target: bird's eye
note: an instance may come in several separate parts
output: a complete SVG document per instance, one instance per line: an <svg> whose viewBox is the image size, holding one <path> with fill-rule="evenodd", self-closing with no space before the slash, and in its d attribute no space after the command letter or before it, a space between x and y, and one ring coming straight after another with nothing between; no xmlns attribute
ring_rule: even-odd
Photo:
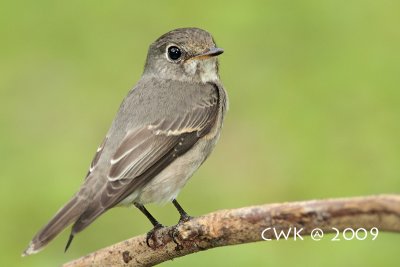
<svg viewBox="0 0 400 267"><path fill-rule="evenodd" d="M172 60L177 60L181 57L182 53L180 49L176 46L171 46L167 49L168 55L168 57Z"/></svg>

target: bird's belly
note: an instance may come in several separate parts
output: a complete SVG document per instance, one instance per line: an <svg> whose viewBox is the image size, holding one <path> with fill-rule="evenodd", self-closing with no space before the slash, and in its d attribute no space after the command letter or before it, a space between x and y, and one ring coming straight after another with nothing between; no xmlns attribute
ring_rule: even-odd
<svg viewBox="0 0 400 267"><path fill-rule="evenodd" d="M174 161L142 188L135 191L119 204L128 205L137 202L142 204L153 203L157 203L162 204L171 201L176 198L182 188L193 174L200 166L211 152L216 140L207 140L204 138L198 141L194 147Z"/></svg>

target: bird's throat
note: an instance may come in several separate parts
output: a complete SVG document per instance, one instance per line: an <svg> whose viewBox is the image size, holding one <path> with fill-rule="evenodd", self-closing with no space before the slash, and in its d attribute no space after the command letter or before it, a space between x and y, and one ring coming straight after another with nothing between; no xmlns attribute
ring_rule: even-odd
<svg viewBox="0 0 400 267"><path fill-rule="evenodd" d="M194 80L197 80L203 83L211 82L219 80L218 75L217 62L215 58L210 58L208 59L207 59L190 60L184 63L184 69L186 73L189 77L193 77Z"/></svg>

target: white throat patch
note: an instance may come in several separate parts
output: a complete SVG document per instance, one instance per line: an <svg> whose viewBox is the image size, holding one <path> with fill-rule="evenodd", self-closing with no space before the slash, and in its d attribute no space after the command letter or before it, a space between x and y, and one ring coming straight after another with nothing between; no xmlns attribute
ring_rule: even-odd
<svg viewBox="0 0 400 267"><path fill-rule="evenodd" d="M193 76L198 72L200 76L201 81L204 83L210 82L218 80L217 70L216 65L216 61L212 59L202 59L198 60L194 59L184 63L184 67L185 71L188 75Z"/></svg>

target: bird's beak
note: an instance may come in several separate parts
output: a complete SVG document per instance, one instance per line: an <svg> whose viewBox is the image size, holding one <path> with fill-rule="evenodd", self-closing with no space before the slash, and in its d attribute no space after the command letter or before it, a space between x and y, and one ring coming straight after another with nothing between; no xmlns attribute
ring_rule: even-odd
<svg viewBox="0 0 400 267"><path fill-rule="evenodd" d="M206 59L212 57L217 56L223 53L225 51L221 48L217 48L215 47L196 55L191 58L192 59Z"/></svg>

